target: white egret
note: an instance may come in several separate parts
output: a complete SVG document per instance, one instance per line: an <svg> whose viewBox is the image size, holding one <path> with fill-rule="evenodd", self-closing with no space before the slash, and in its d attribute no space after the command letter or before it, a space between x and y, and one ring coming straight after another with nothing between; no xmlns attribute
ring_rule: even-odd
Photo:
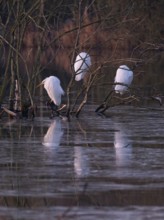
<svg viewBox="0 0 164 220"><path fill-rule="evenodd" d="M103 114L109 107L110 106L108 102L109 102L109 99L111 99L113 92L120 93L122 95L127 91L129 86L131 85L133 78L133 72L125 65L121 65L117 70L116 75L114 81L115 85L116 84L112 90L108 92L108 93L105 98L102 104L97 107L95 111L96 112ZM101 109L101 113L100 111Z"/></svg>
<svg viewBox="0 0 164 220"><path fill-rule="evenodd" d="M57 106L60 106L61 102L61 96L64 95L64 92L60 84L60 80L56 77L54 76L50 76L46 78L41 82L42 83L38 86L43 85L44 85L45 90L47 91L48 95L53 103Z"/></svg>
<svg viewBox="0 0 164 220"><path fill-rule="evenodd" d="M128 86L130 86L132 82L133 78L133 72L125 65L121 65L117 70L115 78L115 81L113 82L118 83L122 83L120 84L116 84L114 89L116 93L120 93L121 95L125 93L128 89ZM125 84L126 85L121 85L121 84Z"/></svg>
<svg viewBox="0 0 164 220"><path fill-rule="evenodd" d="M86 52L82 52L78 54L75 60L74 67L75 75L76 73L75 80L77 81L81 81L79 80L83 79L86 74L88 70L91 65L91 59L89 55L89 54L86 53Z"/></svg>

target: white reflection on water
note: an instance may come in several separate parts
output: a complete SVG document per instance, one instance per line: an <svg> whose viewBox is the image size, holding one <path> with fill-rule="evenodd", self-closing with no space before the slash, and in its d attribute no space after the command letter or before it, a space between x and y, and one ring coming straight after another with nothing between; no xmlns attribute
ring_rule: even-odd
<svg viewBox="0 0 164 220"><path fill-rule="evenodd" d="M61 124L61 120L58 118L57 118L53 120L48 129L47 132L44 137L43 140L42 144L45 146L50 147L58 147L60 145L61 139L63 135L64 132L63 131Z"/></svg>
<svg viewBox="0 0 164 220"><path fill-rule="evenodd" d="M88 175L89 173L89 162L88 158L89 159L87 155L86 156L86 151L85 147L74 147L74 170L78 178L79 177L83 177Z"/></svg>
<svg viewBox="0 0 164 220"><path fill-rule="evenodd" d="M77 121L77 129L78 127L76 134L74 138L75 143L74 152L74 171L77 177L84 177L89 175L89 158L86 152L86 150L88 146L87 133L85 129L87 128L79 121Z"/></svg>
<svg viewBox="0 0 164 220"><path fill-rule="evenodd" d="M114 133L114 143L116 159L116 165L118 166L122 166L126 165L131 161L132 153L132 143L129 137L130 136L130 132L123 123L115 123L115 125L114 126L116 131Z"/></svg>

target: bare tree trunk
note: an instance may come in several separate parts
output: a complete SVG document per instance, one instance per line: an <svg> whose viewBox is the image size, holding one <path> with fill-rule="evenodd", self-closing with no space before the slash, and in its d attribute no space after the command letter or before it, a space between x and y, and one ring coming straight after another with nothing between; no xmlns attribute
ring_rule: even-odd
<svg viewBox="0 0 164 220"><path fill-rule="evenodd" d="M14 63L13 52L12 50L11 61L10 60L11 64L10 63L11 67L11 70L10 68L11 74L11 80L10 87L9 102L9 109L13 111L14 109L14 97L15 83L15 76Z"/></svg>
<svg viewBox="0 0 164 220"><path fill-rule="evenodd" d="M81 6L82 0L80 0L79 3L79 18L78 29L76 37L75 46L74 44L74 49L71 62L72 70L73 74L72 72L72 76L71 79L67 88L67 112L66 114L69 119L70 113L70 96L71 88L74 82L75 78L75 76L73 66L76 53L77 48L79 44L79 40L81 28L82 17L81 14Z"/></svg>

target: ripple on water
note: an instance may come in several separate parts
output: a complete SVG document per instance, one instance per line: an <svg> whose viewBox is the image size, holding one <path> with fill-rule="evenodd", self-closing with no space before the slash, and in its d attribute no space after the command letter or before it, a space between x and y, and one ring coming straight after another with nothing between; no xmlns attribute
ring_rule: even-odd
<svg viewBox="0 0 164 220"><path fill-rule="evenodd" d="M103 219L108 219L110 215L114 219L132 219L142 219L143 214L145 218L154 219L162 219L163 209L159 207L164 205L164 200L163 196L164 190L164 162L163 158L164 150L164 140L163 136L164 130L164 122L162 119L162 112L158 111L148 111L141 109L122 107L109 110L109 117L105 118L99 117L93 114L84 115L78 120L74 119L69 122L63 121L59 119L37 118L32 122L26 121L21 122L5 123L1 121L0 134L0 174L1 178L0 185L0 216L16 219L45 219L48 215L50 220L62 216L73 219Z"/></svg>

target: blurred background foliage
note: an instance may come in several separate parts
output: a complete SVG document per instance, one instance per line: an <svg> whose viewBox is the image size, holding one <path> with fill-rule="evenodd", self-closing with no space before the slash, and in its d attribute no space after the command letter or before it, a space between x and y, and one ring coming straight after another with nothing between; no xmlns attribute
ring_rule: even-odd
<svg viewBox="0 0 164 220"><path fill-rule="evenodd" d="M164 15L163 17L164 1L162 0L126 0L122 1L118 0L106 0L102 1L96 0L84 0L80 1L74 0L36 0L32 1L24 0L20 1L14 0L0 0L0 8L1 30L6 26L10 29L12 24L13 26L17 22L20 26L24 20L25 23L26 21L26 25L32 22L34 26L39 25L43 27L47 25L56 30L60 29L63 24L68 25L70 20L76 24L78 24L79 12L79 2L81 2L81 7L80 12L82 16L87 8L87 15L90 20L99 21L100 27L99 25L100 30L104 31L108 31L110 35L117 33L117 34L125 36L129 34L131 35L131 41L148 41L161 43L161 39L163 42L163 35Z"/></svg>

